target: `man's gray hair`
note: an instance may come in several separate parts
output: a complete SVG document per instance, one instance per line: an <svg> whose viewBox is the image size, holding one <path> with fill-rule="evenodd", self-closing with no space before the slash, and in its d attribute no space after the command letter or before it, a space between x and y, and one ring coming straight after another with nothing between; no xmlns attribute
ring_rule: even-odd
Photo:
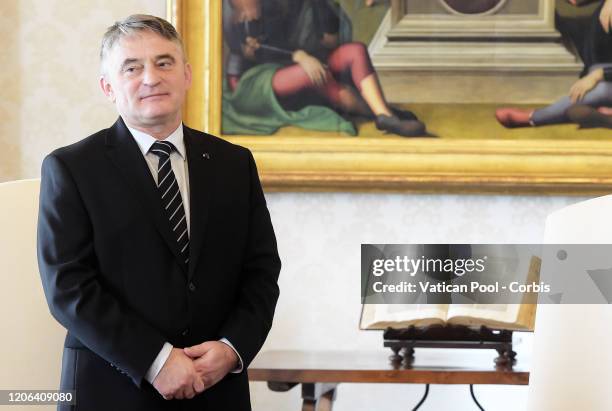
<svg viewBox="0 0 612 411"><path fill-rule="evenodd" d="M104 66L104 62L109 52L120 39L138 32L147 30L155 33L166 39L174 42L178 44L185 60L186 59L183 42L180 36L174 27L167 21L161 18L155 16L142 14L135 14L129 16L122 21L118 21L108 28L102 39L100 54L100 60L102 71Z"/></svg>

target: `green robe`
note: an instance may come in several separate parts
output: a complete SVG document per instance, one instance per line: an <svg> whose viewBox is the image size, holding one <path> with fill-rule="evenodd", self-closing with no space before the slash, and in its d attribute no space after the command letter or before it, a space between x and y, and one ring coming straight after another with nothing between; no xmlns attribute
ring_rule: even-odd
<svg viewBox="0 0 612 411"><path fill-rule="evenodd" d="M235 91L231 93L224 83L222 102L222 134L262 135L272 135L282 126L295 126L310 130L323 131L336 131L355 136L357 132L353 124L342 117L330 108L318 105L309 105L297 111L287 111L279 103L272 89L272 76L282 65L270 63L258 65L248 70L242 75Z"/></svg>

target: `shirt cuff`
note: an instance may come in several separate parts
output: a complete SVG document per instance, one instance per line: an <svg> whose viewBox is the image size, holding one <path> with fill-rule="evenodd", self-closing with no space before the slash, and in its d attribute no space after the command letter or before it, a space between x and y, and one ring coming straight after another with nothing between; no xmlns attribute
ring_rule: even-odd
<svg viewBox="0 0 612 411"><path fill-rule="evenodd" d="M155 359L145 375L145 379L152 384L162 368L169 356L173 347L170 343L166 342Z"/></svg>
<svg viewBox="0 0 612 411"><path fill-rule="evenodd" d="M240 355L233 345L232 345L230 341L225 338L223 338L219 340L219 341L224 343L230 347L236 354L238 358L238 363L235 369L230 372L236 374L241 373L243 370L243 363L242 359Z"/></svg>

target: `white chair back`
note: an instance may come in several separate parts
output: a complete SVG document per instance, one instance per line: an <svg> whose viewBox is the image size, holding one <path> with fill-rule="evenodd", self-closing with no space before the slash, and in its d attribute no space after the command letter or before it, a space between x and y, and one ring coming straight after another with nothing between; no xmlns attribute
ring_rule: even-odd
<svg viewBox="0 0 612 411"><path fill-rule="evenodd" d="M63 342L65 331L50 314L43 292L36 256L36 231L40 180L22 180L0 184L0 263L2 264L0 294L0 312L2 316L2 330L0 337L0 389L39 390L58 390ZM28 409L56 409L52 406L28 407ZM14 409L13 406L0 406L0 409Z"/></svg>
<svg viewBox="0 0 612 411"><path fill-rule="evenodd" d="M530 377L528 407L528 411L573 411L577 410L604 411L612 410L612 395L610 395L610 384L612 375L612 305L550 305L542 304L538 308L534 336L534 345L532 367ZM544 242L548 244L612 244L612 194L575 204L550 214L546 222Z"/></svg>

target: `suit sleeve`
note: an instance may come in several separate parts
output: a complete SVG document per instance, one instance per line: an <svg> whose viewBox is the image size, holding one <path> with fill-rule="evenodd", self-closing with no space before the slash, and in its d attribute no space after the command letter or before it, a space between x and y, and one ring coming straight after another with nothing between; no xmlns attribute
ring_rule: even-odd
<svg viewBox="0 0 612 411"><path fill-rule="evenodd" d="M275 308L279 295L279 290L277 282L281 266L276 240L269 213L253 157L249 151L250 193L250 202L248 234L248 240L242 272L242 286L240 290L236 306L220 331L220 335L228 339L242 357L244 370L246 369L262 346L271 327Z"/></svg>
<svg viewBox="0 0 612 411"><path fill-rule="evenodd" d="M74 180L65 164L55 155L51 154L43 161L38 226L38 262L44 290L51 314L73 335L94 352L128 375L136 385L140 385L145 374L165 343L164 337L155 329L118 300L104 283L99 272L93 241L93 227Z"/></svg>

